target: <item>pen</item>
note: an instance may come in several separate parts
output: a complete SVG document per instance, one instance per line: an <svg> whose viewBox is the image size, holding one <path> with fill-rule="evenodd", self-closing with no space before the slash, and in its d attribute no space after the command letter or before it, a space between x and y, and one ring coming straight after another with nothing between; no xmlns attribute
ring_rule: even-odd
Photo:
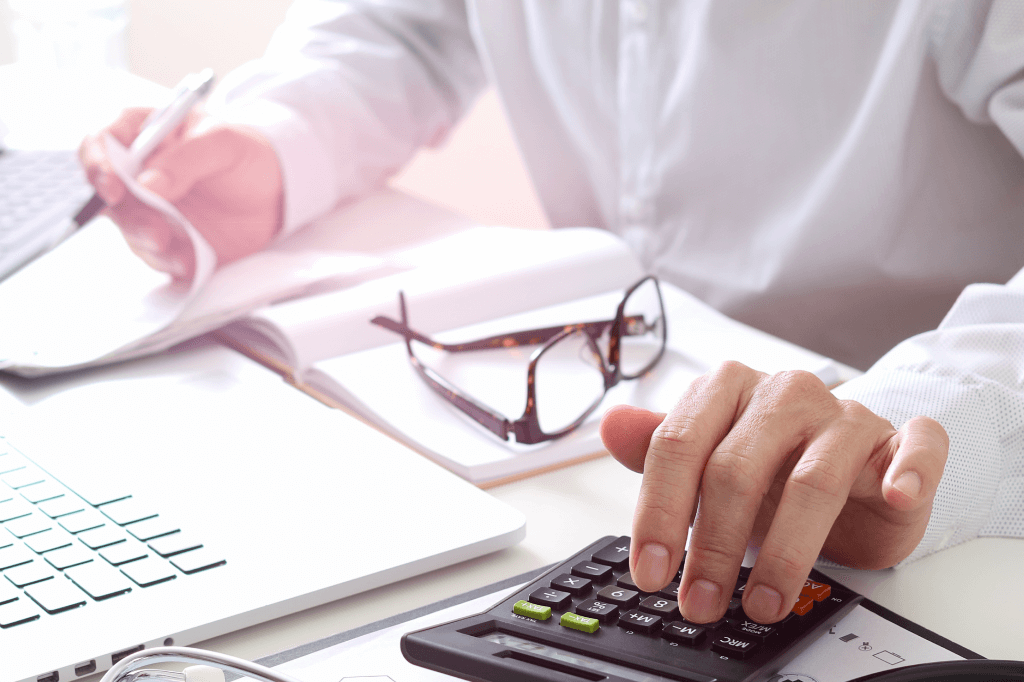
<svg viewBox="0 0 1024 682"><path fill-rule="evenodd" d="M210 68L199 73L186 76L174 90L168 104L152 112L144 123L141 131L129 148L129 158L132 166L128 170L131 175L135 174L143 162L155 149L184 119L193 106L209 91L215 76ZM94 193L90 199L78 212L73 219L74 224L72 232L82 227L107 206L98 193Z"/></svg>

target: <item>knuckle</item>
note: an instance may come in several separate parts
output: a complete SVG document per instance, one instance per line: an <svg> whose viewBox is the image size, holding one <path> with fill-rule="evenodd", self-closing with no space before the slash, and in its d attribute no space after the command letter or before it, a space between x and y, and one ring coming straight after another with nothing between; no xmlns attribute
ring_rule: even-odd
<svg viewBox="0 0 1024 682"><path fill-rule="evenodd" d="M809 571L808 559L802 550L790 544L783 542L773 542L770 546L766 546L761 549L757 561L759 565L763 560L771 569L771 573L776 575L793 576L806 576Z"/></svg>
<svg viewBox="0 0 1024 682"><path fill-rule="evenodd" d="M729 360L721 363L706 375L718 382L723 382L731 384L740 382L754 372L751 368L737 361Z"/></svg>
<svg viewBox="0 0 1024 682"><path fill-rule="evenodd" d="M696 421L693 416L685 414L670 414L657 428L650 442L649 455L659 461L668 460L688 459L698 452L700 445L700 439Z"/></svg>
<svg viewBox="0 0 1024 682"><path fill-rule="evenodd" d="M812 460L799 462L789 476L789 481L793 487L793 492L799 494L806 499L813 500L819 500L823 498L837 498L845 494L846 483L837 465L825 459L818 458Z"/></svg>
<svg viewBox="0 0 1024 682"><path fill-rule="evenodd" d="M642 489L637 502L637 511L644 519L644 527L648 526L651 519L657 519L655 526L666 525L677 528L689 525L689 510L683 510L679 503L680 499L674 487L661 485Z"/></svg>
<svg viewBox="0 0 1024 682"><path fill-rule="evenodd" d="M788 401L797 400L803 401L815 398L821 398L826 394L831 397L831 393L827 389L822 381L813 373L802 370L790 370L775 374L771 378L774 391L780 398Z"/></svg>
<svg viewBox="0 0 1024 682"><path fill-rule="evenodd" d="M750 458L737 452L729 451L718 451L709 460L705 467L703 477L704 485L708 487L709 491L721 491L726 490L742 497L750 497L763 494L763 485L754 474L755 468L750 462Z"/></svg>

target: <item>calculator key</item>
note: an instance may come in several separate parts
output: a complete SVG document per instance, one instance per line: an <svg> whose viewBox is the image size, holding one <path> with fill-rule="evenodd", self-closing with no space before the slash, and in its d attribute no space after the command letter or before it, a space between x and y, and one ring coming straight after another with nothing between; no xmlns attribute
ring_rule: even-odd
<svg viewBox="0 0 1024 682"><path fill-rule="evenodd" d="M179 570L186 574L192 574L225 564L226 562L224 558L206 548L203 548L176 555L169 561Z"/></svg>
<svg viewBox="0 0 1024 682"><path fill-rule="evenodd" d="M156 538L152 540L148 543L149 548L164 558L170 557L178 554L202 547L202 544L192 538L187 534L178 532Z"/></svg>
<svg viewBox="0 0 1024 682"><path fill-rule="evenodd" d="M661 616L633 610L625 613L621 616L618 622L619 626L634 632L638 632L644 634L650 634L654 632L661 626L662 620Z"/></svg>
<svg viewBox="0 0 1024 682"><path fill-rule="evenodd" d="M113 566L118 566L147 557L148 553L143 545L133 542L125 542L116 544L100 550L100 556Z"/></svg>
<svg viewBox="0 0 1024 682"><path fill-rule="evenodd" d="M814 602L811 596L802 594L798 597L797 601L793 607L792 612L800 616L805 615L811 611Z"/></svg>
<svg viewBox="0 0 1024 682"><path fill-rule="evenodd" d="M752 570L752 567L742 566L739 568L738 581L741 580L746 583Z"/></svg>
<svg viewBox="0 0 1024 682"><path fill-rule="evenodd" d="M749 638L745 639L730 633L718 636L712 643L711 648L714 652L741 659L745 658L757 648L757 644Z"/></svg>
<svg viewBox="0 0 1024 682"><path fill-rule="evenodd" d="M740 582L737 582L733 592L733 598L741 599L745 591L747 583L744 581Z"/></svg>
<svg viewBox="0 0 1024 682"><path fill-rule="evenodd" d="M575 612L580 615L595 618L602 623L607 623L616 619L618 615L619 607L613 604L595 599L590 599L582 602L576 606Z"/></svg>
<svg viewBox="0 0 1024 682"><path fill-rule="evenodd" d="M67 579L56 579L29 586L24 590L27 595L49 614L54 614L82 606L86 603L86 595Z"/></svg>
<svg viewBox="0 0 1024 682"><path fill-rule="evenodd" d="M83 544L91 549L97 550L120 542L124 542L126 537L123 531L111 525L104 525L104 526L83 532L77 535L78 538Z"/></svg>
<svg viewBox="0 0 1024 682"><path fill-rule="evenodd" d="M707 634L707 629L703 626L688 623L681 621L675 621L665 625L662 631L662 636L669 641L675 642L689 646L695 646L701 643Z"/></svg>
<svg viewBox="0 0 1024 682"><path fill-rule="evenodd" d="M666 598L678 600L678 593L680 584L677 582L671 582L664 588L657 593L659 595Z"/></svg>
<svg viewBox="0 0 1024 682"><path fill-rule="evenodd" d="M538 620L546 620L550 618L552 609L548 606L544 606L536 604L523 600L519 600L513 606L513 612L518 615Z"/></svg>
<svg viewBox="0 0 1024 682"><path fill-rule="evenodd" d="M13 584L17 587L24 587L28 585L53 578L55 574L49 565L42 561L34 561L11 568L4 571L4 576Z"/></svg>
<svg viewBox="0 0 1024 682"><path fill-rule="evenodd" d="M24 599L19 599L15 601L0 605L0 627L4 629L39 619L40 615L38 608L29 600Z"/></svg>
<svg viewBox="0 0 1024 682"><path fill-rule="evenodd" d="M120 567L121 572L141 587L149 587L176 578L176 574L173 569L164 562L153 558L146 558Z"/></svg>
<svg viewBox="0 0 1024 682"><path fill-rule="evenodd" d="M669 599L655 595L646 598L641 601L638 610L648 613L665 617L674 617L678 616L678 601Z"/></svg>
<svg viewBox="0 0 1024 682"><path fill-rule="evenodd" d="M612 585L609 585L598 591L596 597L602 600L613 603L623 608L631 608L640 600L640 594L636 591Z"/></svg>
<svg viewBox="0 0 1024 682"><path fill-rule="evenodd" d="M680 618L679 621L693 625L697 625L710 631L717 630L728 625L730 620L722 616L719 620L707 623L692 623L684 618Z"/></svg>
<svg viewBox="0 0 1024 682"><path fill-rule="evenodd" d="M124 594L132 590L131 585L119 571L102 562L94 561L89 563L70 568L65 571L65 575L69 578L92 598L98 601Z"/></svg>
<svg viewBox="0 0 1024 682"><path fill-rule="evenodd" d="M549 607L553 609L564 610L571 602L571 597L570 593L558 590L547 588L541 588L534 591L530 596L530 602Z"/></svg>
<svg viewBox="0 0 1024 682"><path fill-rule="evenodd" d="M739 634L748 638L752 638L759 642L763 642L773 635L778 632L778 627L774 625L769 625L761 624L744 618L731 622L732 629Z"/></svg>
<svg viewBox="0 0 1024 682"><path fill-rule="evenodd" d="M807 580L801 591L801 595L806 595L812 597L815 602L821 602L830 596L831 592L831 586L827 584Z"/></svg>
<svg viewBox="0 0 1024 682"><path fill-rule="evenodd" d="M594 562L605 564L621 570L627 566L629 558L630 537L623 536L610 543L603 548L594 553L591 558Z"/></svg>
<svg viewBox="0 0 1024 682"><path fill-rule="evenodd" d="M574 575L590 579L595 583L602 583L608 580L612 575L612 567L608 565L595 562L584 561L573 566L570 572Z"/></svg>
<svg viewBox="0 0 1024 682"><path fill-rule="evenodd" d="M740 599L736 598L732 598L727 608L726 615L727 618L736 619L745 618L746 615L742 608L742 603Z"/></svg>
<svg viewBox="0 0 1024 682"><path fill-rule="evenodd" d="M98 513L92 510L86 510L81 512L75 513L62 517L58 520L59 525L70 533L75 534L101 527L105 524L105 519Z"/></svg>
<svg viewBox="0 0 1024 682"><path fill-rule="evenodd" d="M71 546L49 552L43 557L47 562L57 570L61 570L92 561L95 555L91 552L80 545L76 544L72 544Z"/></svg>
<svg viewBox="0 0 1024 682"><path fill-rule="evenodd" d="M572 613L564 613L560 619L560 625L576 630L591 634L595 632L599 629L600 625L599 621L595 618L587 617Z"/></svg>
<svg viewBox="0 0 1024 682"><path fill-rule="evenodd" d="M589 579L567 574L562 574L551 581L550 586L554 588L566 591L575 596L585 596L591 589L592 583Z"/></svg>
<svg viewBox="0 0 1024 682"><path fill-rule="evenodd" d="M616 580L616 584L621 587L638 592L645 595L651 594L653 593L641 590L635 583L632 578L629 572L623 574Z"/></svg>

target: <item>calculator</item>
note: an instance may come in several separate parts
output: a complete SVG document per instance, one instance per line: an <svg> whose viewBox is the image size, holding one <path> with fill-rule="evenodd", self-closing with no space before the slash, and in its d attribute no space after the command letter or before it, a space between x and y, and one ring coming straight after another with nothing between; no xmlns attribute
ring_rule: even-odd
<svg viewBox="0 0 1024 682"><path fill-rule="evenodd" d="M482 682L757 682L767 680L865 598L813 569L792 611L781 622L765 625L746 619L740 602L751 568L742 567L726 615L715 623L695 624L682 619L676 599L682 564L673 581L658 593L643 592L633 583L628 566L630 537L607 537L597 541L483 613L403 635L401 642L402 653L411 663L468 680Z"/></svg>

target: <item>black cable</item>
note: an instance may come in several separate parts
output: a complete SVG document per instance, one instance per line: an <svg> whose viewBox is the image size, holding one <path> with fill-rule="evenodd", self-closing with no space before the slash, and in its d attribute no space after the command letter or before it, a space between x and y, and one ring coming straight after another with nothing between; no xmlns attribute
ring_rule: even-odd
<svg viewBox="0 0 1024 682"><path fill-rule="evenodd" d="M1024 682L1024 661L980 659L920 664L901 667L856 678L849 682Z"/></svg>

